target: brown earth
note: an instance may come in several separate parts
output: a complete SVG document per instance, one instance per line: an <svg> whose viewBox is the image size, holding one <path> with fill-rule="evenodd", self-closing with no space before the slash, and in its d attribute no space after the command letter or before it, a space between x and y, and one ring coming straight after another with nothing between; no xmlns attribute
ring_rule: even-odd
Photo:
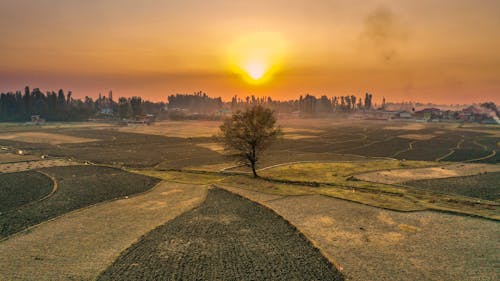
<svg viewBox="0 0 500 281"><path fill-rule="evenodd" d="M88 142L99 141L96 139L84 138L64 135L52 133L36 132L11 132L7 134L0 134L0 139L7 140L17 141L31 143L46 143L54 145L70 143L83 143Z"/></svg>
<svg viewBox="0 0 500 281"><path fill-rule="evenodd" d="M439 167L422 168L414 169L397 169L372 172L356 175L356 178L366 181L376 182L390 184L401 183L410 181L426 179L443 178L468 176L480 174L488 172L500 172L500 165L486 164L453 164Z"/></svg>
<svg viewBox="0 0 500 281"><path fill-rule="evenodd" d="M289 221L310 239L346 276L348 280L492 280L496 280L498 272L498 252L500 224L494 221L427 211L421 212L404 213L386 210L319 195L287 196L268 195L232 187L223 187L229 190L269 207Z"/></svg>
<svg viewBox="0 0 500 281"><path fill-rule="evenodd" d="M3 163L23 162L26 161L40 160L40 156L32 155L20 155L12 153L0 153L0 164Z"/></svg>
<svg viewBox="0 0 500 281"><path fill-rule="evenodd" d="M49 160L31 161L24 162L8 163L0 163L0 173L8 173L24 171L38 169L51 167L79 165L83 164L78 162L62 159L47 159Z"/></svg>
<svg viewBox="0 0 500 281"><path fill-rule="evenodd" d="M143 235L152 229L199 205L205 198L207 191L206 187L163 182L149 192L126 199L99 204L85 209L78 210L38 225L26 231L20 233L0 243L0 275L2 280L32 280L35 275L37 280L91 280L96 278L100 272L107 268L119 255L123 251Z"/></svg>
<svg viewBox="0 0 500 281"><path fill-rule="evenodd" d="M429 140L435 137L435 135L429 134L406 134L404 135L399 135L398 137L400 138L414 140Z"/></svg>

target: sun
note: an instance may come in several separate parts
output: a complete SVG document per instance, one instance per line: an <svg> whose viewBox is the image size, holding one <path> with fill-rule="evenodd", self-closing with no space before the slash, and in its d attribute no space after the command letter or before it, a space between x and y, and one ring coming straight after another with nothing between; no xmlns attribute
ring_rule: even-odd
<svg viewBox="0 0 500 281"><path fill-rule="evenodd" d="M244 71L254 80L258 80L262 79L265 75L268 69L268 66L263 62L257 61L253 61L255 62L250 62L243 66Z"/></svg>
<svg viewBox="0 0 500 281"><path fill-rule="evenodd" d="M229 68L231 72L236 73L248 84L255 85L264 84L272 80L273 76L281 69L286 51L286 45L279 34L271 33L254 33L242 37L236 40L228 47L228 56Z"/></svg>

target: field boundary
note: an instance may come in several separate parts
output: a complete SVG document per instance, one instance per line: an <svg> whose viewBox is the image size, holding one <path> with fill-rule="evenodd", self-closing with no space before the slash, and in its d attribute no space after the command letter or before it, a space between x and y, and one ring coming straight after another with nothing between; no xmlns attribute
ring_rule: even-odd
<svg viewBox="0 0 500 281"><path fill-rule="evenodd" d="M445 159L450 156L454 153L455 153L458 148L459 150L462 144L465 140L465 138L462 134L462 138L459 141L455 147L448 149L451 151L446 154L442 156L435 159L436 162L440 162L441 160Z"/></svg>

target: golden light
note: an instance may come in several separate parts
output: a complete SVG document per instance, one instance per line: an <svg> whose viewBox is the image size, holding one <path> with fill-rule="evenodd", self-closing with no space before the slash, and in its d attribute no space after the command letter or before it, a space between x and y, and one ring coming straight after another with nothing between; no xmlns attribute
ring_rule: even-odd
<svg viewBox="0 0 500 281"><path fill-rule="evenodd" d="M240 38L230 45L228 51L228 56L229 68L232 72L240 75L247 83L255 85L259 84L263 84L270 81L275 74L282 68L284 57L286 53L286 44L279 34L273 33L255 33Z"/></svg>
<svg viewBox="0 0 500 281"><path fill-rule="evenodd" d="M266 73L268 67L262 62L251 62L249 63L243 67L244 69L247 73L252 79L257 80L262 79Z"/></svg>

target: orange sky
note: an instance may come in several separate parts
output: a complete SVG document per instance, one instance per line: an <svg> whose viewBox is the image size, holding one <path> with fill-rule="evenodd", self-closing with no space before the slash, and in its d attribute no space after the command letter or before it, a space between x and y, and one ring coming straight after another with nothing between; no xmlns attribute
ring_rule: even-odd
<svg viewBox="0 0 500 281"><path fill-rule="evenodd" d="M119 96L139 95L152 100L165 100L167 95L202 90L213 96L229 97L233 95L269 95L277 99L296 98L301 94L332 95L362 94L368 90L379 98L383 96L392 101L409 100L442 103L466 103L492 100L500 104L500 1L492 0L400 0L388 1L352 0L348 1L322 0L255 0L251 1L231 0L184 0L180 1L130 0L18 0L14 1L0 0L0 92L21 89L26 85L46 89L70 89L78 97L112 91ZM252 49L274 52L268 64L276 66L263 84L248 83L236 69L232 52L250 53Z"/></svg>

